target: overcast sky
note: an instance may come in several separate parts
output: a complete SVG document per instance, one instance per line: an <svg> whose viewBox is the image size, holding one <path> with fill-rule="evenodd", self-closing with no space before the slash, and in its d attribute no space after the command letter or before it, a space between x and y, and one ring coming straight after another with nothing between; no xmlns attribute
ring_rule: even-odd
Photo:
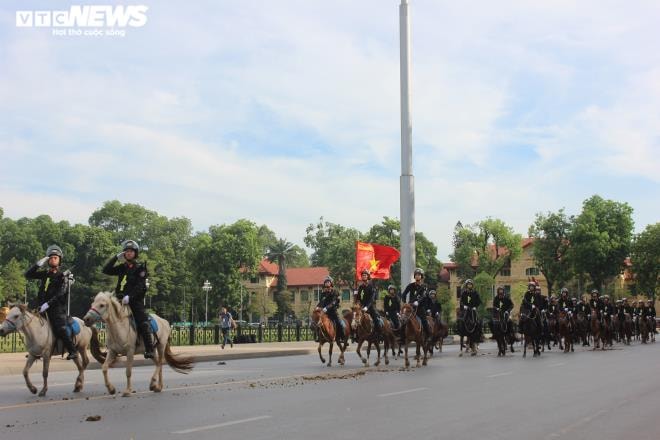
<svg viewBox="0 0 660 440"><path fill-rule="evenodd" d="M146 0L148 21L142 28L128 28L125 37L54 37L51 29L15 27L17 9L68 9L70 5L95 2L27 1L0 3L0 206L10 218L48 214L54 218L86 223L89 215L107 199L137 203L165 215L189 217L197 230L243 218L267 225L279 235L302 245L306 225L321 218L365 231L384 216L399 217L400 134L399 101L398 0L320 0L155 2ZM594 194L631 204L637 232L660 217L660 1L465 1L411 0L412 36L412 114L417 228L437 244L442 261L451 251L451 233L458 219L467 225L490 216L500 218L524 235L537 212L565 208L569 214L578 214L583 200Z"/></svg>

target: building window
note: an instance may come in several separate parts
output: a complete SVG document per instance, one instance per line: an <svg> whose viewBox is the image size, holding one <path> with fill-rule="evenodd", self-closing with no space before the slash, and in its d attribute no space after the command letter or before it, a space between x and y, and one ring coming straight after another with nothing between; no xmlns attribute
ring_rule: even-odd
<svg viewBox="0 0 660 440"><path fill-rule="evenodd" d="M511 275L511 269L509 268L504 268L500 270L500 275L506 277L510 277Z"/></svg>
<svg viewBox="0 0 660 440"><path fill-rule="evenodd" d="M510 295L511 291L511 286L509 285L504 285L503 287L505 295Z"/></svg>
<svg viewBox="0 0 660 440"><path fill-rule="evenodd" d="M350 301L351 297L351 295L350 290L346 289L342 290L342 301Z"/></svg>
<svg viewBox="0 0 660 440"><path fill-rule="evenodd" d="M530 267L532 268L528 268L525 270L526 276L538 276L539 274L539 269L535 267Z"/></svg>
<svg viewBox="0 0 660 440"><path fill-rule="evenodd" d="M250 279L250 283L255 284L257 284L259 282L259 278L256 274L255 276L251 276Z"/></svg>
<svg viewBox="0 0 660 440"><path fill-rule="evenodd" d="M308 302L309 300L309 292L305 290L302 290L300 293L300 301L303 302Z"/></svg>
<svg viewBox="0 0 660 440"><path fill-rule="evenodd" d="M457 286L456 289L456 297L459 298L461 297L461 286Z"/></svg>

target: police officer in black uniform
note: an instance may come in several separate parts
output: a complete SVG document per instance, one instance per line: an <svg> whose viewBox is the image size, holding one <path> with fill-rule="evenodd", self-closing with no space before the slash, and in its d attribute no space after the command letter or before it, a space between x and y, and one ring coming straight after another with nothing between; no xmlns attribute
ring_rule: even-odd
<svg viewBox="0 0 660 440"><path fill-rule="evenodd" d="M591 292L591 298L589 302L589 305L591 313L596 312L598 319L602 318L601 317L601 312L603 307L603 303L599 297L598 295L599 293L597 289L593 289Z"/></svg>
<svg viewBox="0 0 660 440"><path fill-rule="evenodd" d="M429 299L427 309L427 313L431 315L438 323L441 319L442 307L440 303L437 298L437 294L435 290L429 290Z"/></svg>
<svg viewBox="0 0 660 440"><path fill-rule="evenodd" d="M39 313L46 313L55 336L63 341L64 345L68 352L67 360L74 360L79 356L71 337L66 332L66 309L69 290L69 284L74 279L70 271L62 272L60 267L63 257L63 253L60 247L56 245L50 245L46 252L46 257L42 258L25 272L25 278L41 281L38 294ZM48 270L39 270L48 262Z"/></svg>
<svg viewBox="0 0 660 440"><path fill-rule="evenodd" d="M657 334L657 327L655 323L656 315L656 311L655 306L652 300L648 298L646 307L648 312L648 315L652 317L654 322L652 326L652 329L655 334Z"/></svg>
<svg viewBox="0 0 660 440"><path fill-rule="evenodd" d="M407 285L402 294L405 302L412 305L416 310L416 314L421 320L424 332L427 338L430 337L430 331L426 317L428 298L427 286L423 283L424 277L424 271L420 268L416 268L414 272L414 277L415 281Z"/></svg>
<svg viewBox="0 0 660 440"><path fill-rule="evenodd" d="M590 315L590 306L584 298L581 298L580 302L577 304L576 309L576 313L583 313L586 320L587 319L588 319Z"/></svg>
<svg viewBox="0 0 660 440"><path fill-rule="evenodd" d="M384 310L387 317L392 323L394 331L398 330L400 326L399 313L401 308L401 304L400 299L397 295L396 291L396 287L393 285L388 285L388 295L384 299Z"/></svg>
<svg viewBox="0 0 660 440"><path fill-rule="evenodd" d="M362 312L367 312L371 317L374 324L374 332L377 336L381 331L381 322L375 307L375 305L377 298L377 292L372 282L369 270L365 269L361 273L361 283L358 289L357 298L362 308Z"/></svg>
<svg viewBox="0 0 660 440"><path fill-rule="evenodd" d="M510 324L511 318L511 312L514 306L512 301L505 293L504 288L500 286L497 289L497 293L493 301L493 305L492 316L490 324L492 329L493 323L493 318L497 316L499 320L499 313L504 312L508 313L508 320Z"/></svg>
<svg viewBox="0 0 660 440"><path fill-rule="evenodd" d="M559 300L559 306L560 310L568 312L572 312L572 311L574 307L573 301L568 297L568 289L565 287L561 289L561 296Z"/></svg>
<svg viewBox="0 0 660 440"><path fill-rule="evenodd" d="M559 305L558 305L556 296L552 295L550 301L550 303L548 309L548 313L553 316L557 318L560 309Z"/></svg>
<svg viewBox="0 0 660 440"><path fill-rule="evenodd" d="M148 275L146 263L137 261L140 248L134 240L127 240L122 243L122 251L110 259L103 268L104 274L118 277L115 292L118 299L125 305L129 305L136 323L137 331L142 338L144 345L144 359L154 358L149 319L144 307L144 299L147 289L146 282Z"/></svg>
<svg viewBox="0 0 660 440"><path fill-rule="evenodd" d="M536 307L536 290L535 292L536 284L530 281L528 284L528 290L524 293L523 300L521 306L521 312L523 307L524 306L530 310Z"/></svg>
<svg viewBox="0 0 660 440"><path fill-rule="evenodd" d="M337 313L340 305L340 300L339 293L334 288L334 283L332 277L328 276L323 280L323 288L319 303L317 304L317 308L322 310L333 322L335 326L338 341L346 339L345 338L344 328ZM318 341L318 332L317 334L317 343Z"/></svg>
<svg viewBox="0 0 660 440"><path fill-rule="evenodd" d="M478 308L481 304L481 300L479 294L474 288L473 280L469 279L465 281L463 289L461 293L460 304L460 309L463 315L471 309L476 312Z"/></svg>

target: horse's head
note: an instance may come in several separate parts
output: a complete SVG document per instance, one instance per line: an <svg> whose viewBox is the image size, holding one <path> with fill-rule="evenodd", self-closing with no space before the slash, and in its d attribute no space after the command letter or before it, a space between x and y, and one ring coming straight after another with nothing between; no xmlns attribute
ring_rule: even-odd
<svg viewBox="0 0 660 440"><path fill-rule="evenodd" d="M312 312L311 316L310 318L312 323L317 324L319 323L322 311L318 308L315 308Z"/></svg>
<svg viewBox="0 0 660 440"><path fill-rule="evenodd" d="M24 319L25 315L27 312L27 307L21 304L12 307L6 314L5 319L0 326L0 336L5 336L15 331L19 331L23 326L25 322Z"/></svg>
<svg viewBox="0 0 660 440"><path fill-rule="evenodd" d="M411 305L406 303L407 304L403 304L401 309L400 316L401 321L402 325L403 325L409 321L411 317L415 314L412 306Z"/></svg>
<svg viewBox="0 0 660 440"><path fill-rule="evenodd" d="M116 309L118 305L116 300L115 300L110 292L99 292L96 296L90 308L83 318L84 321L87 326L91 326L98 321L105 320L109 313L113 313L111 309Z"/></svg>

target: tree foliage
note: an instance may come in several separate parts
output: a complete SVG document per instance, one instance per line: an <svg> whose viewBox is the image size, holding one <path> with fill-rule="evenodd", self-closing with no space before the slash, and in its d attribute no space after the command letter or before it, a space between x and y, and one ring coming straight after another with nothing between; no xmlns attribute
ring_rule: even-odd
<svg viewBox="0 0 660 440"><path fill-rule="evenodd" d="M570 217L569 219L562 209L555 213L549 212L545 215L537 212L535 222L529 227L529 236L534 238L533 249L533 255L537 265L545 277L548 285L549 293L552 293L555 285L562 286L572 278L572 266L569 253L571 226Z"/></svg>
<svg viewBox="0 0 660 440"><path fill-rule="evenodd" d="M646 294L649 297L655 298L658 294L660 289L660 223L655 223L646 227L644 231L635 237L632 246L631 259L638 289L638 292Z"/></svg>

